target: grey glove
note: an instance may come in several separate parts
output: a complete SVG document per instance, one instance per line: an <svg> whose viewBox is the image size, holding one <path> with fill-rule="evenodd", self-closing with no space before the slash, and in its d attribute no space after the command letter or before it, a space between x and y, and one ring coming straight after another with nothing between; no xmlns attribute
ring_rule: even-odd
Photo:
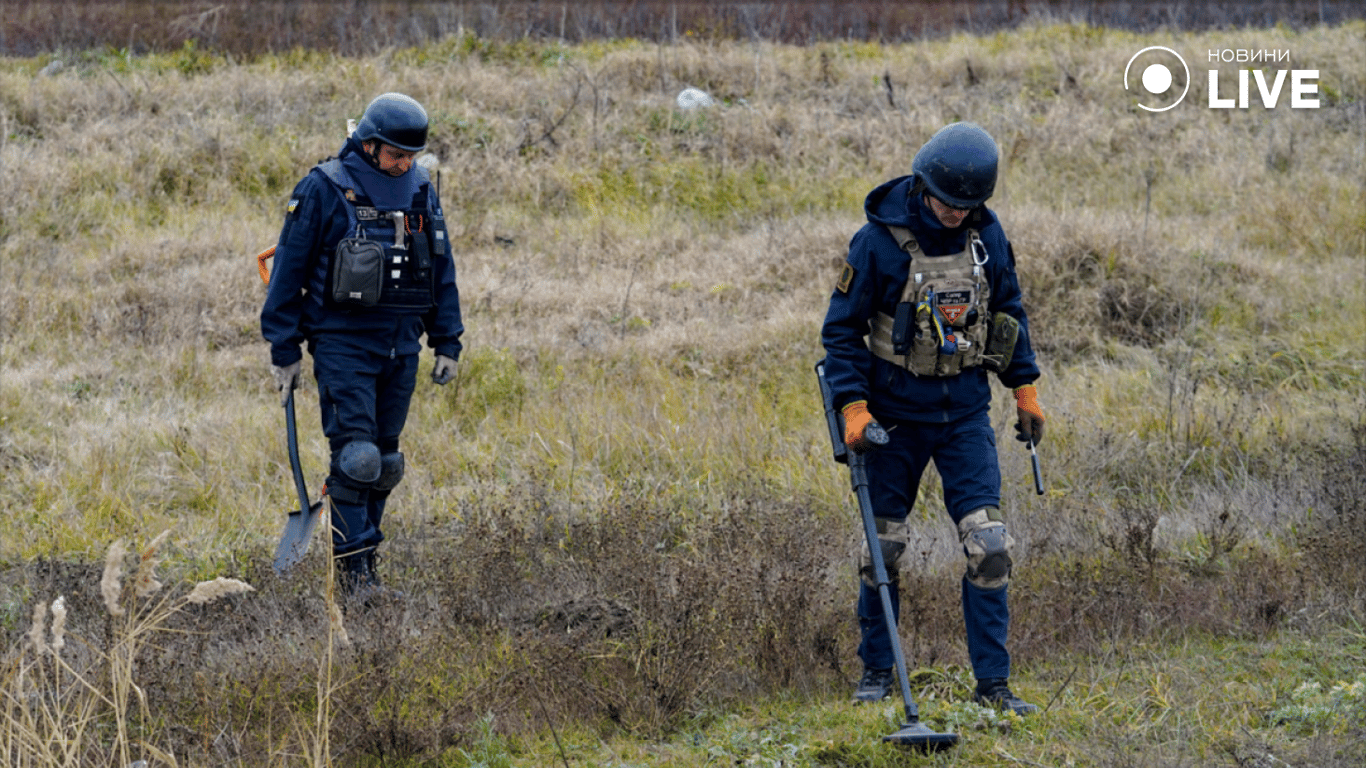
<svg viewBox="0 0 1366 768"><path fill-rule="evenodd" d="M435 364L432 373L432 380L435 384L443 386L451 381L456 375L456 361L454 358L438 354L435 359Z"/></svg>
<svg viewBox="0 0 1366 768"><path fill-rule="evenodd" d="M288 366L282 367L272 366L272 375L281 398L281 406L285 405L293 389L297 388L301 372L302 359Z"/></svg>

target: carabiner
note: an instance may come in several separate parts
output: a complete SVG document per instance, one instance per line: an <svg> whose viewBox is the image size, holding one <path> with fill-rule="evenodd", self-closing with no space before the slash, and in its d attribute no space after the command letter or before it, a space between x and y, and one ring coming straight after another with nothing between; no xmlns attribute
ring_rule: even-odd
<svg viewBox="0 0 1366 768"><path fill-rule="evenodd" d="M971 237L969 245L972 255L972 260L974 265L979 266L985 265L989 260L989 256L984 244L980 237L974 232Z"/></svg>

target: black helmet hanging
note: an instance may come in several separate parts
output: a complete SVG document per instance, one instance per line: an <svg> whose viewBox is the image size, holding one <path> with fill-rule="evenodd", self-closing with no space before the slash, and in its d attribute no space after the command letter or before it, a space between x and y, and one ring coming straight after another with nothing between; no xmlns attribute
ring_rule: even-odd
<svg viewBox="0 0 1366 768"><path fill-rule="evenodd" d="M968 209L982 205L993 193L997 176L998 152L996 143L984 129L973 123L961 122L951 124L940 129L924 144L914 157L912 171L931 195L953 208Z"/></svg>
<svg viewBox="0 0 1366 768"><path fill-rule="evenodd" d="M368 105L355 130L354 137L361 141L376 140L405 151L418 152L425 149L428 135L428 116L422 105L410 97L400 93L386 93L377 97Z"/></svg>

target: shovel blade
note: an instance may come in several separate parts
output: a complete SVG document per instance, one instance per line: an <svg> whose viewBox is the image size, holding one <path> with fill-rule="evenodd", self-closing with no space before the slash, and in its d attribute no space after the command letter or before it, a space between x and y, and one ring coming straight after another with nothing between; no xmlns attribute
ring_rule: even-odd
<svg viewBox="0 0 1366 768"><path fill-rule="evenodd" d="M274 566L277 573L282 575L301 562L307 553L314 533L321 517L322 501L312 503L307 513L296 510L288 513L283 533L275 553Z"/></svg>
<svg viewBox="0 0 1366 768"><path fill-rule="evenodd" d="M946 749L955 745L959 737L953 733L940 733L919 722L903 724L902 728L895 733L882 738L883 742L925 751L936 751Z"/></svg>

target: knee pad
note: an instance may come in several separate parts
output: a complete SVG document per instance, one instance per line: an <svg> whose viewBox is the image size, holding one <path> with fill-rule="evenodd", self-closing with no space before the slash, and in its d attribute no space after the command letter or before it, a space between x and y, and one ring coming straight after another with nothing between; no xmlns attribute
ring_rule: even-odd
<svg viewBox="0 0 1366 768"><path fill-rule="evenodd" d="M389 491L396 487L403 477L405 467L404 454L397 451L381 454L381 469L379 477L371 487L379 491Z"/></svg>
<svg viewBox="0 0 1366 768"><path fill-rule="evenodd" d="M973 585L984 590L997 590L1007 585L1011 571L1012 563L1010 552L1015 543L1009 535L1000 510L995 507L984 507L965 516L958 524L960 539L967 561L966 579Z"/></svg>
<svg viewBox="0 0 1366 768"><path fill-rule="evenodd" d="M382 461L380 451L374 443L363 440L356 440L346 444L337 454L334 463L334 470L341 478L358 487L371 487L381 476Z"/></svg>
<svg viewBox="0 0 1366 768"><path fill-rule="evenodd" d="M368 500L368 489L359 489L348 487L342 479L335 476L329 476L324 490L326 495L334 502L347 505L365 505Z"/></svg>
<svg viewBox="0 0 1366 768"><path fill-rule="evenodd" d="M882 518L875 518L879 545L889 582L896 583L908 549L909 537L909 526L904 519ZM859 564L859 574L864 583L871 587L877 588L871 553L865 535L865 541L861 552Z"/></svg>

